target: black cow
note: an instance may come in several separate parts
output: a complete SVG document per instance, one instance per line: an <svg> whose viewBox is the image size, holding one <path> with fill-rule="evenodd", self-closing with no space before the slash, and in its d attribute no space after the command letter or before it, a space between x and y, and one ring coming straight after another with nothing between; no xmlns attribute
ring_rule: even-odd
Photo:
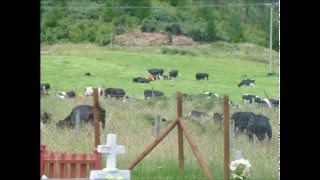
<svg viewBox="0 0 320 180"><path fill-rule="evenodd" d="M230 119L234 119L234 131L237 132L237 127L239 131L238 130L239 133L243 133L244 130L247 129L248 123L251 119L252 122L255 118L255 114L252 112L237 112L233 113Z"/></svg>
<svg viewBox="0 0 320 180"><path fill-rule="evenodd" d="M243 101L243 103L246 103L248 101L251 103L261 103L262 101L260 97L255 95L244 94L242 97Z"/></svg>
<svg viewBox="0 0 320 180"><path fill-rule="evenodd" d="M159 79L162 78L164 71L165 70L161 69L154 68L152 69L148 69L147 71L153 76Z"/></svg>
<svg viewBox="0 0 320 180"><path fill-rule="evenodd" d="M207 113L195 110L192 110L189 114L189 116L196 117L197 118L201 118L206 117L209 115Z"/></svg>
<svg viewBox="0 0 320 180"><path fill-rule="evenodd" d="M123 98L125 95L125 91L123 89L119 88L106 88L105 91L105 99L106 97L115 98Z"/></svg>
<svg viewBox="0 0 320 180"><path fill-rule="evenodd" d="M224 123L223 122L223 116L222 118L223 114L221 113L216 113L216 111L213 115L213 119L215 123L220 124Z"/></svg>
<svg viewBox="0 0 320 180"><path fill-rule="evenodd" d="M140 77L135 77L137 78L133 78L133 82L144 83L148 83L151 81L149 79Z"/></svg>
<svg viewBox="0 0 320 180"><path fill-rule="evenodd" d="M250 86L254 87L255 85L255 80L253 79L243 79L238 85L238 87L245 86Z"/></svg>
<svg viewBox="0 0 320 180"><path fill-rule="evenodd" d="M62 99L67 98L75 98L76 94L74 91L70 91L68 92L59 92L61 93L57 94L57 98L58 97Z"/></svg>
<svg viewBox="0 0 320 180"><path fill-rule="evenodd" d="M40 94L43 95L49 95L50 93L50 84L48 83L44 83L40 84Z"/></svg>
<svg viewBox="0 0 320 180"><path fill-rule="evenodd" d="M51 114L49 114L46 112L44 112L43 115L40 115L40 122L45 123L43 124L50 123L52 119L51 117Z"/></svg>
<svg viewBox="0 0 320 180"><path fill-rule="evenodd" d="M90 72L87 72L83 75L87 76L91 76Z"/></svg>
<svg viewBox="0 0 320 180"><path fill-rule="evenodd" d="M208 81L208 78L209 74L207 73L196 73L196 76L195 76L197 80L206 79L204 80Z"/></svg>
<svg viewBox="0 0 320 180"><path fill-rule="evenodd" d="M171 70L169 73L169 78L176 78L178 75L178 70Z"/></svg>
<svg viewBox="0 0 320 180"><path fill-rule="evenodd" d="M79 123L82 124L87 123L91 123L93 126L94 116L94 107L90 105L79 105L72 109L71 113L63 120L61 120L55 125L59 128L66 128L64 127L71 128L75 128L77 119L78 117L80 121ZM99 121L100 121L102 125L102 129L105 129L105 113L106 113L105 109L104 109L100 107L99 110Z"/></svg>
<svg viewBox="0 0 320 180"><path fill-rule="evenodd" d="M145 99L149 98L158 97L164 96L164 93L160 91L152 90L144 90L144 95Z"/></svg>
<svg viewBox="0 0 320 180"><path fill-rule="evenodd" d="M254 119L250 119L247 126L247 134L249 138L250 141L253 141L253 135L255 135L258 139L260 141L264 140L265 136L266 133L271 141L272 136L272 130L271 125L269 121L269 118L260 114L257 115L256 114Z"/></svg>

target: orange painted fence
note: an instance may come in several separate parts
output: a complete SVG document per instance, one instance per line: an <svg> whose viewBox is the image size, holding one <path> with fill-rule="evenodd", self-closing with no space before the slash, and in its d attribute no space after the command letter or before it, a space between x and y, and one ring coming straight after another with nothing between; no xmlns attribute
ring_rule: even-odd
<svg viewBox="0 0 320 180"><path fill-rule="evenodd" d="M40 145L40 177L45 174L49 178L89 178L91 170L102 170L102 158L101 154L97 152L95 148L92 154L81 154L71 153L55 152L47 150L45 145Z"/></svg>

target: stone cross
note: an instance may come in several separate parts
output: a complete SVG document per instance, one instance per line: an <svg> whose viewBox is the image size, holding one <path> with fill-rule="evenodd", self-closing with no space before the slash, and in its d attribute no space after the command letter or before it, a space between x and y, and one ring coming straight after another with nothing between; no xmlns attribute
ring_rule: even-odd
<svg viewBox="0 0 320 180"><path fill-rule="evenodd" d="M106 166L107 167L102 170L112 171L115 170L119 170L116 167L116 155L119 153L123 154L125 150L124 147L125 146L120 146L116 144L116 135L114 134L108 134L107 138L107 142L106 145L98 145L97 151L100 153L106 153L107 155Z"/></svg>

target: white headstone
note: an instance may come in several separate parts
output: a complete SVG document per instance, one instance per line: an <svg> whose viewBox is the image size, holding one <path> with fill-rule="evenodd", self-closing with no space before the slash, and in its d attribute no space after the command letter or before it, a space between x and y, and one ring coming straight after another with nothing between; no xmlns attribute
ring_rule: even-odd
<svg viewBox="0 0 320 180"><path fill-rule="evenodd" d="M106 145L98 145L98 149L96 150L100 153L106 153L107 155L106 166L107 167L102 170L117 170L116 165L116 155L119 153L123 154L125 151L124 146L120 146L116 144L116 135L114 134L108 134L107 139L107 141Z"/></svg>
<svg viewBox="0 0 320 180"><path fill-rule="evenodd" d="M106 153L107 155L106 166L107 167L101 170L92 170L90 173L90 179L92 180L109 179L130 180L130 170L118 170L116 167L116 155L120 153L123 154L125 151L124 146L120 146L116 144L116 135L114 134L108 134L107 139L107 141L106 145L98 145L97 151L100 153Z"/></svg>

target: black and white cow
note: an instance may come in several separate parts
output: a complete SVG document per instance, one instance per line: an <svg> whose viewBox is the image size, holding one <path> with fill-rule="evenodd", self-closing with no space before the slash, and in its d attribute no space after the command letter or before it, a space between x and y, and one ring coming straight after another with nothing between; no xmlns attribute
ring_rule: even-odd
<svg viewBox="0 0 320 180"><path fill-rule="evenodd" d="M208 81L208 78L209 74L207 73L196 73L196 76L195 76L197 80L206 79L204 80Z"/></svg>
<svg viewBox="0 0 320 180"><path fill-rule="evenodd" d="M158 79L162 79L164 71L165 70L161 69L154 68L152 69L148 69L147 72L148 72L154 77Z"/></svg>
<svg viewBox="0 0 320 180"><path fill-rule="evenodd" d="M48 83L44 83L40 84L40 94L43 95L49 95L50 93L50 84Z"/></svg>
<svg viewBox="0 0 320 180"><path fill-rule="evenodd" d="M176 78L178 75L178 70L171 70L169 73L169 78Z"/></svg>
<svg viewBox="0 0 320 180"><path fill-rule="evenodd" d="M62 99L67 98L75 98L76 94L74 91L70 91L68 92L61 92L57 94L57 97Z"/></svg>
<svg viewBox="0 0 320 180"><path fill-rule="evenodd" d="M260 114L257 115L256 114L254 119L250 119L247 126L247 134L249 138L250 141L253 141L253 136L255 135L258 139L260 141L264 140L265 138L266 133L271 141L272 136L272 130L271 125L269 121L269 118Z"/></svg>
<svg viewBox="0 0 320 180"><path fill-rule="evenodd" d="M105 91L105 98L123 98L125 95L126 94L124 90L120 88L106 88Z"/></svg>
<svg viewBox="0 0 320 180"><path fill-rule="evenodd" d="M94 107L90 105L79 105L72 109L71 113L63 120L61 120L55 125L59 128L66 128L64 127L70 128L74 128L76 127L77 119L79 119L79 124L90 123L93 125L94 119ZM99 110L99 120L101 123L102 129L105 129L105 116L106 112L105 109L104 109L100 107Z"/></svg>
<svg viewBox="0 0 320 180"><path fill-rule="evenodd" d="M254 87L255 85L255 80L253 79L243 79L238 85L238 87L245 86L249 86Z"/></svg>
<svg viewBox="0 0 320 180"><path fill-rule="evenodd" d="M85 96L93 96L93 89L96 87L86 87L85 90ZM98 94L99 96L103 96L103 89L98 87L97 86L98 90Z"/></svg>
<svg viewBox="0 0 320 180"><path fill-rule="evenodd" d="M135 79L134 77L132 82L143 83L148 83L151 81L149 79L140 77L136 77Z"/></svg>
<svg viewBox="0 0 320 180"><path fill-rule="evenodd" d="M164 96L164 93L160 91L154 90L144 90L144 95L145 99L150 98L156 97L160 97Z"/></svg>
<svg viewBox="0 0 320 180"><path fill-rule="evenodd" d="M208 114L207 113L195 110L192 110L189 114L189 116L199 118L208 117Z"/></svg>
<svg viewBox="0 0 320 180"><path fill-rule="evenodd" d="M269 100L266 98L262 100L261 104L265 106L272 107L272 106L275 107L279 107L279 100L277 99L269 99Z"/></svg>
<svg viewBox="0 0 320 180"><path fill-rule="evenodd" d="M242 97L243 103L245 103L249 101L249 103L261 103L262 101L260 97L255 95L245 94L244 93Z"/></svg>

